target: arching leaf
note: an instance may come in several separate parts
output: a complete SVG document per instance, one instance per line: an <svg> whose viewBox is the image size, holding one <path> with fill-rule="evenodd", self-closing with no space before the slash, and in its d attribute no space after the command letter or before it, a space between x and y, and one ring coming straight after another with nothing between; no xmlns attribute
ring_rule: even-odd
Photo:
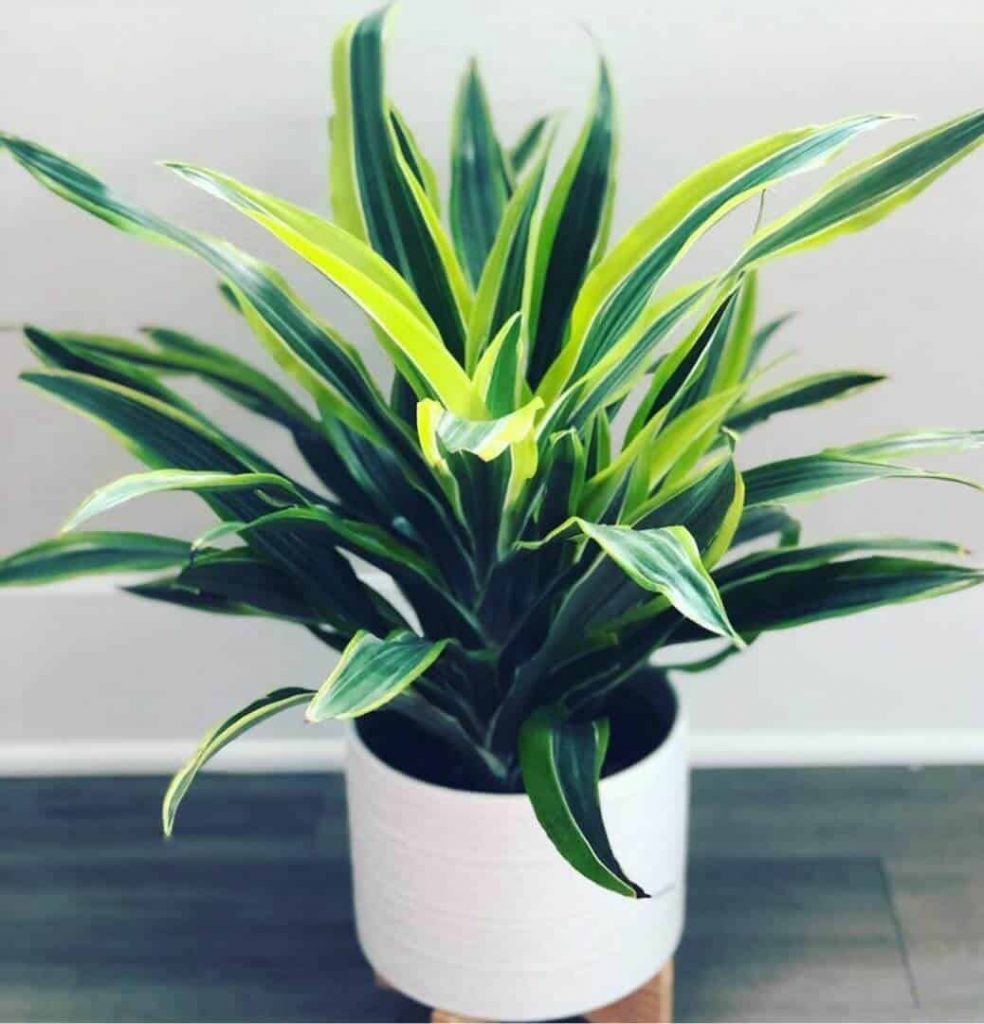
<svg viewBox="0 0 984 1024"><path fill-rule="evenodd" d="M252 702L222 722L207 733L192 757L172 779L165 794L162 807L162 820L164 833L168 838L172 835L176 814L179 806L201 768L225 746L244 732L265 720L287 709L309 700L313 691L294 687L286 687L271 692Z"/></svg>
<svg viewBox="0 0 984 1024"><path fill-rule="evenodd" d="M331 718L351 718L365 714L387 703L408 687L432 665L442 653L448 641L430 642L407 631L397 632L382 639L360 630L354 637L343 653L339 662L309 704L306 714L308 721L316 722Z"/></svg>
<svg viewBox="0 0 984 1024"><path fill-rule="evenodd" d="M585 722L565 720L548 712L540 712L527 719L520 732L519 751L524 786L540 824L558 851L579 873L608 890L632 898L646 898L648 894L625 875L612 850L602 819L599 795L599 781L608 745L609 727L607 719Z"/></svg>
<svg viewBox="0 0 984 1024"><path fill-rule="evenodd" d="M44 541L0 559L0 587L55 582L79 576L101 573L120 573L159 570L183 564L189 559L190 547L187 541L141 533L119 532L83 532Z"/></svg>

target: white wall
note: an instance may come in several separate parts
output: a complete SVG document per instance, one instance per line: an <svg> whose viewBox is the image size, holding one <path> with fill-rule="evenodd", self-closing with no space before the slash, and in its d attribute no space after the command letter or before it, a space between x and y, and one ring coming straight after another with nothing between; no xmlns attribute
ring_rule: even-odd
<svg viewBox="0 0 984 1024"><path fill-rule="evenodd" d="M392 46L392 90L443 172L451 89L467 54L478 53L506 137L539 110L568 109L571 133L591 82L590 25L611 59L622 102L621 193L615 230L624 227L678 177L725 150L773 130L865 110L909 110L927 123L984 103L984 7L976 2L779 2L672 4L408 0L400 11ZM338 26L373 5L355 2L171 0L165 3L36 1L5 4L0 53L0 126L75 155L121 189L168 216L232 236L263 256L278 256L276 247L229 212L153 165L158 158L200 161L319 209L325 207L326 46ZM909 426L980 426L984 372L978 311L984 238L984 157L977 155L876 231L771 269L763 283L767 312L801 311L786 339L804 370L845 364L886 368L894 379L871 397L790 418L744 446L746 463ZM105 593L69 589L2 596L0 630L5 692L0 738L11 762L114 740L119 757L169 755L229 707L273 685L319 682L328 666L316 643L284 627L203 617ZM704 759L984 757L980 668L982 591L769 637L713 675L684 680ZM4 234L0 323L127 332L143 322L180 326L252 354L250 343L216 298L210 274L184 257L120 235L50 197L5 161L0 167L0 205ZM82 494L134 466L109 438L13 381L29 360L12 334L0 346L0 408L6 481L2 549L8 550L49 534ZM805 509L810 536L877 530L957 537L980 550L984 536L979 495L941 485L888 482ZM105 523L189 533L207 520L193 498L170 496L127 509ZM327 314L376 356L356 315L309 274L283 261ZM709 238L689 263L694 273L718 263L750 225L745 211ZM228 422L285 461L287 447L274 428L233 413ZM769 199L773 211L801 193L806 181ZM301 735L295 723L271 724L268 738ZM984 460L972 454L959 462L981 476ZM888 128L859 154L900 134Z"/></svg>

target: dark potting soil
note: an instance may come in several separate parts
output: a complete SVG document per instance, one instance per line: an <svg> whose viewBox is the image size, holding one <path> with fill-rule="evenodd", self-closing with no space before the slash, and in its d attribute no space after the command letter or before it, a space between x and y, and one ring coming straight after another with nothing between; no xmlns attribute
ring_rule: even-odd
<svg viewBox="0 0 984 1024"><path fill-rule="evenodd" d="M453 748L396 712L380 710L357 720L356 727L362 740L376 756L392 767L422 781L455 789L490 792L496 790L490 785L477 784ZM611 722L610 741L602 776L608 776L631 766L659 747L669 734L678 712L677 698L661 672L647 669L611 697L604 710ZM514 791L522 791L518 779Z"/></svg>

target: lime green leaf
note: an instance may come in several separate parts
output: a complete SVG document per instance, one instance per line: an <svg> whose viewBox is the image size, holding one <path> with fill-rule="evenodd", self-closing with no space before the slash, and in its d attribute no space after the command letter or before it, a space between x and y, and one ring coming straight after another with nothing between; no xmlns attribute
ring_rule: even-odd
<svg viewBox="0 0 984 1024"><path fill-rule="evenodd" d="M244 185L220 173L186 164L168 163L169 167L187 180L241 210L287 244L360 305L367 315L382 329L381 337L396 365L413 386L425 388L465 415L477 409L468 375L445 346L441 336L416 297L389 264L355 236L299 207Z"/></svg>
<svg viewBox="0 0 984 1024"><path fill-rule="evenodd" d="M752 272L743 276L737 295L737 304L729 325L727 337L715 367L712 385L715 390L722 390L738 385L747 374L750 354L755 340L755 322L758 290L756 273Z"/></svg>
<svg viewBox="0 0 984 1024"><path fill-rule="evenodd" d="M679 415L657 434L654 440L637 464L640 479L639 496L643 500L672 473L679 480L685 478L687 472L694 467L719 433L721 425L741 393L740 387L709 396Z"/></svg>
<svg viewBox="0 0 984 1024"><path fill-rule="evenodd" d="M702 565L700 553L692 535L683 527L677 526L639 530L625 526L605 526L578 519L578 526L591 539L639 586L662 595L683 615L711 632L730 637L740 644L741 640L730 623L716 586Z"/></svg>
<svg viewBox="0 0 984 1024"><path fill-rule="evenodd" d="M505 502L507 509L512 509L519 500L527 482L535 475L539 460L539 448L534 434L531 429L528 433L522 434L509 448L511 463ZM518 415L525 410L517 410ZM540 401L533 398L533 402Z"/></svg>
<svg viewBox="0 0 984 1024"><path fill-rule="evenodd" d="M200 770L218 751L247 730L278 713L309 700L314 691L293 687L289 687L272 691L241 709L208 732L191 758L171 780L164 797L162 809L163 832L168 838L172 835L176 814L180 804Z"/></svg>
<svg viewBox="0 0 984 1024"><path fill-rule="evenodd" d="M524 356L524 340L520 316L517 312L504 323L498 333L484 352L476 367L473 381L490 414L495 417L506 415L516 410L520 403L525 383L523 372Z"/></svg>
<svg viewBox="0 0 984 1024"><path fill-rule="evenodd" d="M473 284L477 286L497 233L511 191L510 172L495 132L487 98L479 76L477 64L473 59L462 79L453 115L452 132L452 169L449 211L452 234L458 254Z"/></svg>
<svg viewBox="0 0 984 1024"><path fill-rule="evenodd" d="M200 533L192 542L191 551L193 557L208 547L214 546L216 542L230 536L237 535L248 524L237 520L230 520L216 524Z"/></svg>
<svg viewBox="0 0 984 1024"><path fill-rule="evenodd" d="M672 402L673 415L678 415L693 405L723 389L719 384L721 365L734 337L740 304L740 292L731 292L719 302L711 302L710 316L701 322L696 340L691 347L686 340L672 352L654 370L650 392L657 387L660 380L666 381L664 387L660 389L655 399L657 407L664 401Z"/></svg>
<svg viewBox="0 0 984 1024"><path fill-rule="evenodd" d="M712 569L727 553L731 547L741 522L745 506L745 488L743 476L735 468L734 473L734 483L732 499L710 545L702 552L705 566Z"/></svg>
<svg viewBox="0 0 984 1024"><path fill-rule="evenodd" d="M331 193L335 220L350 233L364 240L406 279L437 326L437 331L454 358L464 361L465 324L470 313L470 297L466 280L434 206L405 156L406 134L394 129L392 109L385 96L383 38L389 8L375 12L342 30L335 42L332 57L332 82L335 108L331 136Z"/></svg>
<svg viewBox="0 0 984 1024"><path fill-rule="evenodd" d="M539 822L559 853L581 874L606 889L631 898L645 898L648 894L625 875L611 848L602 818L599 795L599 780L608 744L609 726L606 718L591 722L565 721L548 712L538 712L529 718L520 729L519 749L523 783Z"/></svg>
<svg viewBox="0 0 984 1024"><path fill-rule="evenodd" d="M706 560L706 553L720 532L738 493L743 490L732 452L728 451L724 456L710 460L696 471L692 478L682 482L678 487L661 491L645 505L636 510L633 525L637 528L649 529L681 524L691 533Z"/></svg>
<svg viewBox="0 0 984 1024"><path fill-rule="evenodd" d="M907 139L874 156L853 164L831 179L811 197L779 219L764 226L754 234L732 268L733 272L759 265L777 256L821 245L841 235L861 230L877 222L920 193L947 170L984 142L984 110L977 110Z"/></svg>
<svg viewBox="0 0 984 1024"><path fill-rule="evenodd" d="M567 379L565 360L574 349L567 345L537 393L551 405L550 423L558 422L565 418L572 425L580 427L596 412L622 400L652 367L654 348L692 313L707 293L707 281L676 288L653 301L636 323L587 374L577 380L554 401L557 384Z"/></svg>
<svg viewBox="0 0 984 1024"><path fill-rule="evenodd" d="M266 473L232 473L163 469L128 475L98 489L85 499L64 524L62 532L72 531L86 521L135 498L155 493L174 491L209 492L232 489L247 489L265 493L287 495L289 499L303 501L293 483L285 477ZM271 500L272 506L283 503Z"/></svg>
<svg viewBox="0 0 984 1024"><path fill-rule="evenodd" d="M587 470L592 477L603 471L610 463L612 458L613 444L611 433L611 422L604 408L599 408L592 413L592 417L585 430L587 437L586 462Z"/></svg>
<svg viewBox="0 0 984 1024"><path fill-rule="evenodd" d="M89 574L160 570L185 563L190 555L190 547L187 541L140 533L116 532L86 532L47 540L0 559L0 586L41 584Z"/></svg>
<svg viewBox="0 0 984 1024"><path fill-rule="evenodd" d="M848 396L885 379L884 375L863 371L849 371L819 373L790 381L739 403L728 418L728 426L735 430L742 431L766 420L777 413L809 407Z"/></svg>
<svg viewBox="0 0 984 1024"><path fill-rule="evenodd" d="M579 510L587 518L599 518L618 491L622 490L622 506L628 514L649 496L649 457L656 438L663 427L669 410L665 409L651 418L648 423L625 444L619 454L586 482Z"/></svg>
<svg viewBox="0 0 984 1024"><path fill-rule="evenodd" d="M365 714L383 705L407 688L433 664L443 651L448 641L431 642L408 631L400 631L382 639L360 630L352 639L335 668L309 704L306 714L308 721L316 722L331 718L351 718Z"/></svg>
<svg viewBox="0 0 984 1024"><path fill-rule="evenodd" d="M706 165L672 189L629 231L595 267L583 285L572 315L570 347L577 354L576 373L581 373L593 366L636 319L657 283L688 247L726 212L780 180L814 167L832 156L859 133L870 130L886 120L885 116L867 115L819 126L808 126L761 139Z"/></svg>
<svg viewBox="0 0 984 1024"><path fill-rule="evenodd" d="M441 449L449 453L468 452L487 462L497 458L512 445L519 443L532 434L536 415L543 405L541 399L533 399L520 409L498 419L477 421L461 419L431 400L426 400L418 405L418 422L422 448L434 458L435 438L439 441Z"/></svg>

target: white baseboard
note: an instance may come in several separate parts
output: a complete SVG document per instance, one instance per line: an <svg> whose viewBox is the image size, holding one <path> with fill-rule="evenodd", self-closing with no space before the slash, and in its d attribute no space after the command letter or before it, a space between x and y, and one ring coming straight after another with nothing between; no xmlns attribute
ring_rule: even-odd
<svg viewBox="0 0 984 1024"><path fill-rule="evenodd" d="M961 732L937 730L876 734L840 732L819 733L740 732L696 733L691 740L691 763L698 768L808 767L865 765L900 766L922 766L946 764L984 764L984 732L976 730ZM194 746L192 741L170 740L146 742L95 741L66 743L12 743L0 748L0 776L117 775L170 774L186 760ZM344 740L340 737L327 737L317 740L243 740L224 749L210 765L210 769L234 772L340 771L344 761Z"/></svg>
<svg viewBox="0 0 984 1024"><path fill-rule="evenodd" d="M883 766L916 766L970 764L984 764L984 730L909 730L881 733L837 731L782 732L776 731L712 732L695 733L691 739L691 763L696 767L728 767L741 768L764 767Z"/></svg>
<svg viewBox="0 0 984 1024"><path fill-rule="evenodd" d="M188 758L195 748L195 740L129 741L106 740L62 743L13 743L0 747L0 777L91 775L169 775L176 771ZM343 737L327 737L319 740L242 740L223 749L205 769L238 772L340 771L344 764L344 742Z"/></svg>

